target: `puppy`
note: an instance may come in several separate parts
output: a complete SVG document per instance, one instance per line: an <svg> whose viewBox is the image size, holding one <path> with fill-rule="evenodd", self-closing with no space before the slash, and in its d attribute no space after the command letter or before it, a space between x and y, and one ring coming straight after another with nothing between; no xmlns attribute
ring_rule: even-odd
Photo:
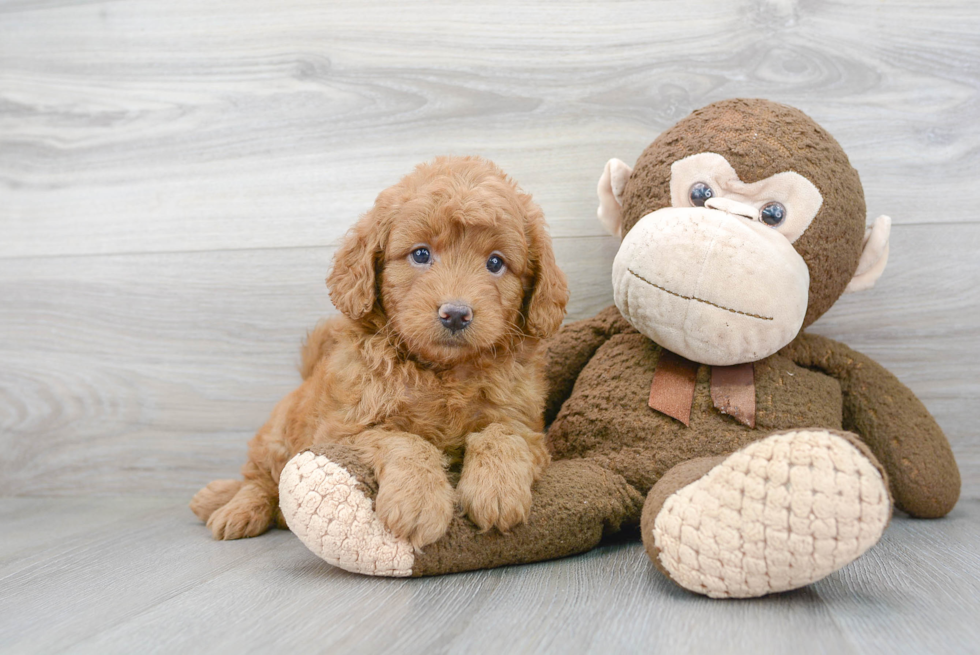
<svg viewBox="0 0 980 655"><path fill-rule="evenodd" d="M375 510L390 532L419 548L443 536L458 504L479 528L506 531L526 519L531 503L531 486L550 461L543 434L543 340L560 328L568 297L565 277L557 267L541 210L496 165L478 158L440 158L420 166L385 192L344 238L327 281L333 303L344 315L321 324L309 337L303 353L303 383L276 406L270 419L250 442L242 481L218 480L199 491L190 507L207 524L216 540L258 536L275 522L284 527L278 508L278 484L281 469L292 456L320 442L347 443L375 473L379 484ZM445 469L462 460L462 472L454 490Z"/></svg>

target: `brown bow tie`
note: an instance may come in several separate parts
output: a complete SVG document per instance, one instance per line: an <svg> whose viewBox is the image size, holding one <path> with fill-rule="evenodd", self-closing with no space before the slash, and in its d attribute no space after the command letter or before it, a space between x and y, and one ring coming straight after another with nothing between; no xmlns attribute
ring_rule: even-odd
<svg viewBox="0 0 980 655"><path fill-rule="evenodd" d="M691 409L694 396L698 364L665 349L661 353L651 386L649 406L689 426ZM711 372L711 396L714 407L722 413L729 415L751 428L755 427L755 402L754 363L732 366L713 366Z"/></svg>

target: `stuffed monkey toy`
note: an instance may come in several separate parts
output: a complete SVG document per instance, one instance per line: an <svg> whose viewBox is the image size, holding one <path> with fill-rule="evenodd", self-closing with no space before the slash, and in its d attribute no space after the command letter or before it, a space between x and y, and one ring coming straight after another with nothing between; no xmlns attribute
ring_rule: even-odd
<svg viewBox="0 0 980 655"><path fill-rule="evenodd" d="M529 519L506 534L480 530L459 511L445 537L420 552L390 535L372 510L377 487L371 472L341 445L325 445L297 455L281 473L280 504L287 524L312 551L336 566L370 575L421 576L542 560L587 551L612 532L638 525L652 563L678 586L713 597L755 597L809 585L851 562L880 540L894 506L914 517L939 518L950 511L959 497L960 474L944 433L912 392L873 360L833 340L802 332L847 292L870 288L885 269L891 220L882 215L867 228L862 184L837 141L801 111L768 101L735 99L703 107L660 135L642 154L633 169L616 159L609 161L599 183L599 219L622 243L613 265L614 305L592 318L566 325L549 346L547 420L553 462L536 485Z"/></svg>

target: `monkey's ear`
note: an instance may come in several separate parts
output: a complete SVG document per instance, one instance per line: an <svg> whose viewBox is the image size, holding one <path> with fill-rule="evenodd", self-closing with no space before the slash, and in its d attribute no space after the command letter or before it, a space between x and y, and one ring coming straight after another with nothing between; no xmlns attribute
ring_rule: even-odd
<svg viewBox="0 0 980 655"><path fill-rule="evenodd" d="M600 222L610 234L622 239L622 199L626 184L632 172L632 168L619 159L613 158L608 161L598 184L597 191L600 202L597 215Z"/></svg>
<svg viewBox="0 0 980 655"><path fill-rule="evenodd" d="M889 251L889 239L891 224L891 218L883 214L877 218L872 225L866 229L863 250L854 276L845 289L844 293L848 293L870 289L875 283L884 271L887 262Z"/></svg>

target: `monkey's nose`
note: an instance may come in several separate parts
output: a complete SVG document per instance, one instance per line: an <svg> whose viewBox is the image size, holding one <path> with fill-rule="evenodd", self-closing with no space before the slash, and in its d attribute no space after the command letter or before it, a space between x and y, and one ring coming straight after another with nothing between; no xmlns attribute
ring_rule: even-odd
<svg viewBox="0 0 980 655"><path fill-rule="evenodd" d="M459 303L446 303L439 307L439 317L442 324L453 333L459 332L467 327L471 322L473 318L473 312L471 307L467 305Z"/></svg>
<svg viewBox="0 0 980 655"><path fill-rule="evenodd" d="M760 216L759 210L750 205L726 198L722 197L712 197L705 201L704 206L711 209L721 210L734 215L742 216L751 220L758 220Z"/></svg>

